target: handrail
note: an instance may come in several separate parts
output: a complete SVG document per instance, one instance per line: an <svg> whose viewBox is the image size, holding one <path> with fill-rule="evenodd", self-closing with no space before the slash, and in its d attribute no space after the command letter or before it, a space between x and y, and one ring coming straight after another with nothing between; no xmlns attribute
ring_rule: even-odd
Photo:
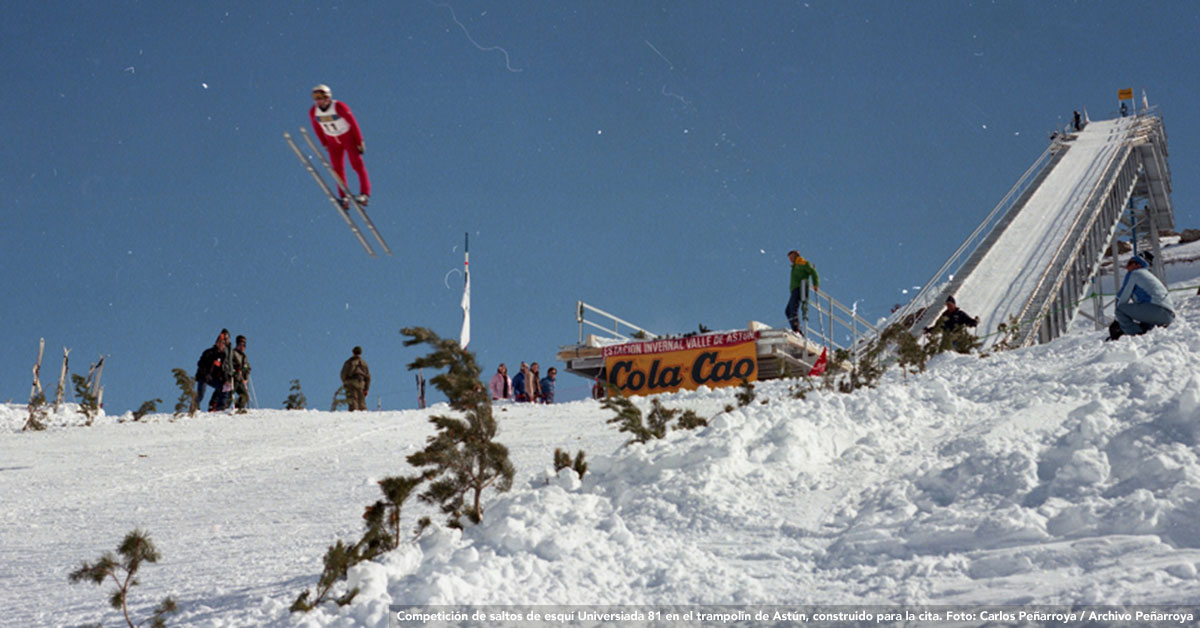
<svg viewBox="0 0 1200 628"><path fill-rule="evenodd" d="M660 336L645 329L581 301L577 301L576 318L580 326L579 335L579 343L584 344L584 324L602 330L620 340L627 341L631 339L620 332L620 325L624 325L634 331L643 333L647 338L656 338ZM612 325L612 329L585 319L585 310L593 312L610 321Z"/></svg>
<svg viewBox="0 0 1200 628"><path fill-rule="evenodd" d="M1050 162L1056 144L1050 144L1023 174L1018 181L996 205L980 224L967 238L947 261L936 271L912 300L888 319L892 321L904 320L908 315L932 303L934 292L940 290L948 275L956 274L968 257L982 244L1037 176Z"/></svg>
<svg viewBox="0 0 1200 628"><path fill-rule="evenodd" d="M862 338L878 336L879 328L858 315L856 307L848 307L823 291L815 290L810 304L814 306L818 326L813 327L811 317L804 321L803 332L806 338L833 349L839 349L858 346ZM579 344L584 344L584 327L588 326L605 332L610 340L631 341L630 337L622 332L622 326L634 332L640 332L647 338L658 338L662 336L581 301L576 302L576 320L579 325ZM839 343L835 337L835 332L844 331L849 334L849 343ZM604 324L588 319L589 312L603 319Z"/></svg>
<svg viewBox="0 0 1200 628"><path fill-rule="evenodd" d="M803 327L805 337L836 350L860 346L860 339L878 335L880 329L857 314L857 308L850 308L839 302L826 292L817 290L812 293L814 303L817 314L818 327L811 327L811 318L805 319ZM839 343L835 337L835 329L843 328L849 332L850 340L848 344ZM838 316L839 312L846 316Z"/></svg>
<svg viewBox="0 0 1200 628"><path fill-rule="evenodd" d="M1052 263L1042 271L1031 293L1031 300L1016 314L1019 321L1037 317L1030 317L1030 309L1036 304L1043 307L1048 296L1058 289L1070 270L1069 261L1074 257L1085 242L1081 234L1087 231L1081 225L1085 223L1089 224L1095 220L1098 212L1121 170L1132 153L1128 144L1124 143L1120 148L1108 156L1099 178L1066 232L1068 236L1061 241L1051 257ZM1029 343L1039 325L1030 325L1020 344ZM1134 187L1130 186L1127 195L1132 193Z"/></svg>

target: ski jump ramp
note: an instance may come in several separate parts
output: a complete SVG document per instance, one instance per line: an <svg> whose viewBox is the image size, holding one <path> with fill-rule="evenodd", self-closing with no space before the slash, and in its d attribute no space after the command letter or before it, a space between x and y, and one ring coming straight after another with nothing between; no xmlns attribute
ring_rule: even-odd
<svg viewBox="0 0 1200 628"><path fill-rule="evenodd" d="M989 217L895 320L906 320L915 335L934 322L941 311L946 296L953 295L962 309L981 318L976 332L987 348L1002 338L1001 327L1008 328L1009 341L1019 346L1052 340L1066 331L1080 310L1079 304L1095 291L1098 271L1105 255L1115 255L1116 240L1130 232L1140 251L1151 250L1158 259L1157 230L1174 227L1165 133L1160 117L1150 111L1136 116L1090 122L1080 132L1060 134ZM1098 301L1092 316L1100 328L1102 305ZM1155 260L1156 269L1161 277L1161 261Z"/></svg>

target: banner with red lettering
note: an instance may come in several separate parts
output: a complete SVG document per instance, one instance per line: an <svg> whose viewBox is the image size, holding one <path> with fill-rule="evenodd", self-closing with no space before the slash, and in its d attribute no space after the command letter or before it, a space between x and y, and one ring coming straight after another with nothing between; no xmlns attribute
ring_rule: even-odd
<svg viewBox="0 0 1200 628"><path fill-rule="evenodd" d="M757 381L756 341L759 333L746 331L705 334L687 337L636 342L605 347L604 352L607 380L625 395L642 395L695 389L702 385L714 387L740 385L743 380Z"/></svg>

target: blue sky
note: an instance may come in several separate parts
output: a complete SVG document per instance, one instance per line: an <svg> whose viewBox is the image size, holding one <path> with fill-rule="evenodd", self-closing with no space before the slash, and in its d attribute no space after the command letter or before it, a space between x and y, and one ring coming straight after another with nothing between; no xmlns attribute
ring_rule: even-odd
<svg viewBox="0 0 1200 628"><path fill-rule="evenodd" d="M247 336L259 405L278 408L297 377L312 407L327 408L351 346L361 345L374 375L369 407L414 407L413 376L404 366L422 352L401 346L403 326L426 326L453 338L459 333L463 234L471 233L472 347L488 375L500 361L553 363L558 347L578 339L573 305L579 299L663 334L744 327L750 319L783 326L790 249L796 248L817 265L825 291L875 320L936 270L1046 147L1048 133L1084 106L1094 120L1116 115L1118 88L1131 87L1160 107L1168 134L1177 225L1197 228L1200 81L1195 76L1200 7L1189 2L485 2L430 2L21 2L6 10L0 40L6 64L5 148L0 153L0 246L5 292L0 320L9 336L0 357L0 400L25 401L39 337L49 345L42 384L52 390L63 345L71 348L73 373L105 354L105 407L117 413L158 397L169 410L178 394L170 370L193 365L222 327ZM369 259L282 141L282 132L306 126L311 88L324 82L355 111L365 135L373 191L370 213L396 254ZM562 374L560 398L582 398L589 382Z"/></svg>

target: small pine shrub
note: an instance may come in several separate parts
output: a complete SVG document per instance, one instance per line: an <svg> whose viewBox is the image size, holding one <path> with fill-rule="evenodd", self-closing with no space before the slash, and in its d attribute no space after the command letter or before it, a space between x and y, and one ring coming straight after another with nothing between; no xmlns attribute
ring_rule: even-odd
<svg viewBox="0 0 1200 628"><path fill-rule="evenodd" d="M992 352L1000 352L1020 348L1018 338L1021 331L1020 326L1020 322L1014 313L1007 323L1000 323L998 326L998 331L1001 335L1001 339L995 343L990 348Z"/></svg>
<svg viewBox="0 0 1200 628"><path fill-rule="evenodd" d="M99 405L96 396L92 394L89 388L89 384L86 378L77 374L72 374L71 377L74 387L75 396L79 401L80 408L87 419L87 425L91 426L99 409Z"/></svg>
<svg viewBox="0 0 1200 628"><path fill-rule="evenodd" d="M837 380L836 389L843 393L850 393L864 387L873 388L886 370L886 366L881 363L882 355L892 341L893 337L898 334L908 335L907 330L901 325L897 323L888 327L874 340L868 345L865 351L853 365L845 377Z"/></svg>
<svg viewBox="0 0 1200 628"><path fill-rule="evenodd" d="M682 412L673 429L679 430L684 429L689 430L707 426L708 420L698 415L691 409L687 409Z"/></svg>
<svg viewBox="0 0 1200 628"><path fill-rule="evenodd" d="M736 395L736 399L739 407L744 407L752 403L755 398L755 392L754 385L749 380L743 379L739 391Z"/></svg>
<svg viewBox="0 0 1200 628"><path fill-rule="evenodd" d="M423 478L432 482L420 496L420 500L439 506L448 517L448 526L461 527L460 517L465 516L474 523L480 523L483 514L482 495L486 489L504 493L511 488L515 472L506 447L497 441L498 425L493 416L490 396L480 380L481 372L474 355L462 348L456 340L441 338L429 329L408 327L400 330L407 338L403 345L428 344L434 351L408 364L409 370L430 369L447 369L430 380L449 402L451 409L462 414L462 418L438 415L429 418L438 430L427 441L425 449L408 456L407 461L413 466L424 469Z"/></svg>
<svg viewBox="0 0 1200 628"><path fill-rule="evenodd" d="M349 400L345 386L341 386L335 392L331 406L330 411L335 412L344 407L348 410L349 408Z"/></svg>
<svg viewBox="0 0 1200 628"><path fill-rule="evenodd" d="M580 479L582 479L588 470L588 465L585 459L585 454L583 450L579 450L572 465L572 469L577 473Z"/></svg>
<svg viewBox="0 0 1200 628"><path fill-rule="evenodd" d="M178 417L184 414L192 416L196 413L198 403L196 399L196 392L193 379L187 372L180 368L173 368L172 372L177 385L181 392L174 408L174 416Z"/></svg>
<svg viewBox="0 0 1200 628"><path fill-rule="evenodd" d="M363 559L357 545L349 546L340 540L328 548L323 560L324 568L318 582L316 596L310 599L310 590L304 590L293 603L289 609L293 612L299 611L307 612L324 602L336 583L345 577L349 568ZM335 600L340 607L350 604L359 591L356 587Z"/></svg>
<svg viewBox="0 0 1200 628"><path fill-rule="evenodd" d="M660 411L647 423L641 411L629 398L620 395L607 397L600 405L606 409L614 411L618 414L606 422L618 425L618 431L628 433L633 437L625 444L638 443L645 443L652 439L662 439L666 433L666 424L662 410L661 402L656 399L652 401Z"/></svg>
<svg viewBox="0 0 1200 628"><path fill-rule="evenodd" d="M566 468L570 468L575 471L580 479L587 473L587 464L585 460L585 454L583 450L578 451L573 462L570 455L567 451L560 449L556 449L554 453L554 467L556 473Z"/></svg>
<svg viewBox="0 0 1200 628"><path fill-rule="evenodd" d="M630 433L632 437L626 444L645 443L651 440L664 438L672 421L678 414L679 418L673 429L693 429L707 425L707 420L699 416L692 410L669 409L662 405L661 401L656 398L651 400L651 409L645 416L630 399L619 395L609 397L601 404L603 408L616 411L617 415L606 422L618 425L618 431ZM726 411L734 409L730 405Z"/></svg>
<svg viewBox="0 0 1200 628"><path fill-rule="evenodd" d="M553 459L554 468L556 473L561 471L563 469L570 467L571 463L571 458L568 452L560 448L556 448Z"/></svg>
<svg viewBox="0 0 1200 628"><path fill-rule="evenodd" d="M162 402L162 400L157 398L156 399L145 401L139 407L133 414L133 420L138 421L146 415L157 411L157 404Z"/></svg>
<svg viewBox="0 0 1200 628"><path fill-rule="evenodd" d="M288 410L305 410L307 402L305 395L302 393L300 383L298 379L294 379L290 381L289 395L284 402L284 408Z"/></svg>
<svg viewBox="0 0 1200 628"><path fill-rule="evenodd" d="M290 607L291 612L307 612L326 601L337 582L345 578L350 567L399 547L401 510L404 503L424 478L418 477L388 477L378 482L385 497L366 507L363 516L366 528L362 537L351 546L340 540L328 548L323 561L324 567L316 588L315 597L308 588L300 594ZM358 589L350 589L334 600L340 607L350 604L358 593ZM417 528L417 535L429 524L426 517Z"/></svg>
<svg viewBox="0 0 1200 628"><path fill-rule="evenodd" d="M46 404L45 400L44 393L38 392L35 396L31 398L28 406L29 416L21 431L42 431L46 429L45 421L47 414Z"/></svg>
<svg viewBox="0 0 1200 628"><path fill-rule="evenodd" d="M83 562L81 566L69 575L69 580L73 583L88 581L101 585L110 578L117 587L111 594L109 600L111 606L122 612L129 628L136 628L128 612L128 595L132 587L140 584L136 577L142 563L155 563L160 559L160 555L147 534L140 530L136 529L127 534L117 550L119 558L111 552L106 552L94 563ZM165 627L165 616L178 610L174 599L168 596L156 608L149 620L152 627Z"/></svg>
<svg viewBox="0 0 1200 628"><path fill-rule="evenodd" d="M394 476L381 479L379 483L385 498L370 506L364 515L364 519L371 520L375 512L383 513L378 522L387 527L379 534L383 538L390 539L390 545L387 549L395 549L399 547L400 537L400 523L402 506L416 488L423 481L423 477L409 477Z"/></svg>

